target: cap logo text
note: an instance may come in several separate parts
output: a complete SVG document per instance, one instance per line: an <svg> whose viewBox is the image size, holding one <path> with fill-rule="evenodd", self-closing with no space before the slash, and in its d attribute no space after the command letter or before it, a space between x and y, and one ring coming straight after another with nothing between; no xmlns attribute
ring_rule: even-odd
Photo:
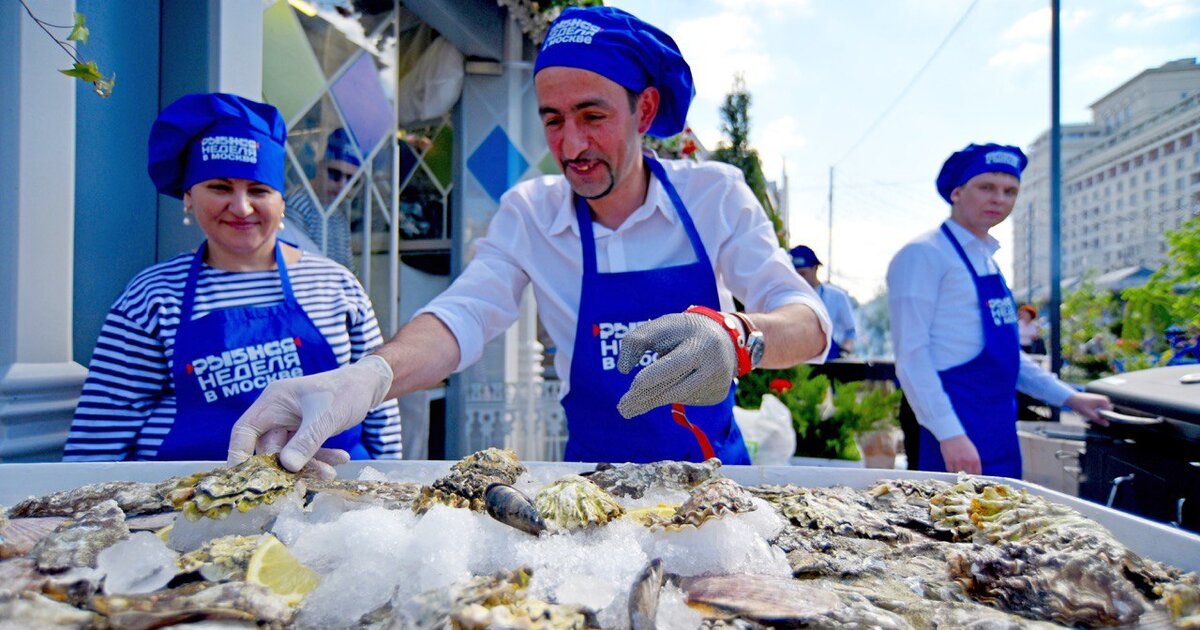
<svg viewBox="0 0 1200 630"><path fill-rule="evenodd" d="M543 50L555 44L567 43L590 44L594 35L601 30L600 26L581 19L568 19L559 22L553 26L547 35L542 46Z"/></svg>
<svg viewBox="0 0 1200 630"><path fill-rule="evenodd" d="M1008 165L1015 169L1019 167L1019 158L1013 153L1002 151L994 151L986 154L985 159L987 164L993 164L998 163Z"/></svg>
<svg viewBox="0 0 1200 630"><path fill-rule="evenodd" d="M203 161L218 160L232 161L257 164L257 158L258 142L250 138L245 138L229 136L211 136L201 139L201 156Z"/></svg>

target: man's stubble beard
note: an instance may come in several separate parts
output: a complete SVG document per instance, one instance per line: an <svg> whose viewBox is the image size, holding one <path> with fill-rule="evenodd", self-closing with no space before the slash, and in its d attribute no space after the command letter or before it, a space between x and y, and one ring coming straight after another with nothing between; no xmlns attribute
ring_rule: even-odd
<svg viewBox="0 0 1200 630"><path fill-rule="evenodd" d="M603 163L609 177L609 182L607 187L602 191L593 195L585 195L576 190L572 187L573 192L580 197L587 200L593 200L600 199L611 193L615 186L615 178L611 166L605 162ZM562 164L563 173L567 173L567 167L570 162Z"/></svg>

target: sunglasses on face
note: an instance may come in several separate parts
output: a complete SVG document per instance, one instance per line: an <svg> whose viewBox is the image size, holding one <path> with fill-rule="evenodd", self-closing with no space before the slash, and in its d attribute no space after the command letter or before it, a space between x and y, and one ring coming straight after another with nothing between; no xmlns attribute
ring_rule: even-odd
<svg viewBox="0 0 1200 630"><path fill-rule="evenodd" d="M327 177L331 182L338 183L344 180L347 181L354 176L354 172L347 172L331 167L326 167Z"/></svg>

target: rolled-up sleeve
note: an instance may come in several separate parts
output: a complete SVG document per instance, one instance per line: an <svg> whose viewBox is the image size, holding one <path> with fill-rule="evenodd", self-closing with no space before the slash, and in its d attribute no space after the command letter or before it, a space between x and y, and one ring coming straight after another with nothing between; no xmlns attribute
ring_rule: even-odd
<svg viewBox="0 0 1200 630"><path fill-rule="evenodd" d="M415 314L429 313L443 322L455 337L459 347L460 360L455 372L463 370L479 360L487 343L505 331L517 320L521 295L531 279L512 253L530 246L523 232L518 210L510 203L506 203L506 195L490 225L487 236L478 241L475 256L449 288Z"/></svg>
<svg viewBox="0 0 1200 630"><path fill-rule="evenodd" d="M939 263L937 253L931 249L912 245L904 247L893 259L887 272L888 302L897 376L902 389L920 424L930 431L939 441L965 434L965 430L953 409L951 402L941 384L931 351L930 335L934 324L937 287L945 271Z"/></svg>
<svg viewBox="0 0 1200 630"><path fill-rule="evenodd" d="M716 268L722 282L743 304L748 312L768 312L789 304L803 304L809 306L817 315L825 340L824 349L806 363L823 363L829 344L832 328L829 315L822 301L813 288L797 274L786 251L780 246L771 223L758 201L744 181L737 180L729 189L721 206L726 210L720 215L727 223L727 240L720 248ZM722 308L733 308L723 304Z"/></svg>

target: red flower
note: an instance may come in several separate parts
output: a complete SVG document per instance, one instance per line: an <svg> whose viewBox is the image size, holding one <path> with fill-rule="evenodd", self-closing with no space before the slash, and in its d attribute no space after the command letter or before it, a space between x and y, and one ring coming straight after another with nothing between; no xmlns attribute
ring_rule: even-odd
<svg viewBox="0 0 1200 630"><path fill-rule="evenodd" d="M682 152L685 156L689 156L697 150L697 145L693 140L689 139L684 142L682 149Z"/></svg>
<svg viewBox="0 0 1200 630"><path fill-rule="evenodd" d="M781 378L776 378L771 381L769 385L772 392L778 394L782 394L791 389L793 385L791 381Z"/></svg>

